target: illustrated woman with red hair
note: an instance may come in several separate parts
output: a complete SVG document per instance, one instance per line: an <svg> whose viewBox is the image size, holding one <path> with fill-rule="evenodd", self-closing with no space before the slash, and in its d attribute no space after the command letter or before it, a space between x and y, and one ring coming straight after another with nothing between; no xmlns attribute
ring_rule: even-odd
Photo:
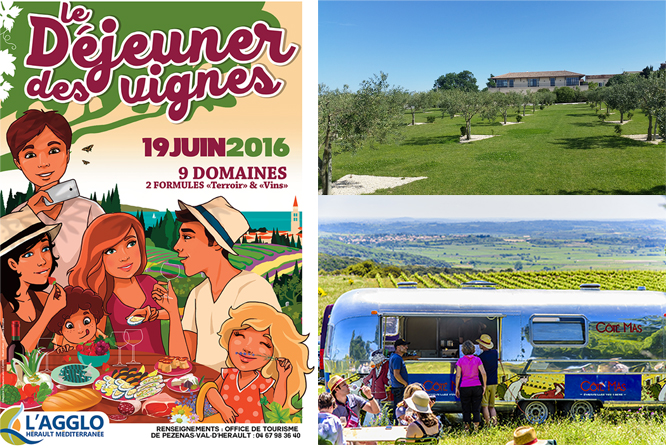
<svg viewBox="0 0 666 448"><path fill-rule="evenodd" d="M162 341L159 319L168 319L169 315L152 297L152 290L157 280L143 273L147 262L145 247L145 235L141 223L132 215L125 213L113 213L100 216L93 221L84 233L80 257L70 272L69 279L70 285L92 290L103 299L105 310L113 330L116 334L127 329L142 329L143 339L136 347L137 351L166 354ZM140 316L144 318L143 322L137 325L130 325L127 320L131 316ZM105 325L104 318L100 328L104 331Z"/></svg>

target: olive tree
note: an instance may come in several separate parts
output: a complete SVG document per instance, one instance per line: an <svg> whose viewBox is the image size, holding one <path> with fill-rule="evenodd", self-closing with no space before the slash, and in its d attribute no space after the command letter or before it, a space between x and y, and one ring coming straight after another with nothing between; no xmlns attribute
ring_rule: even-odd
<svg viewBox="0 0 666 448"><path fill-rule="evenodd" d="M323 195L332 194L332 159L334 146L341 151L356 151L365 141L382 143L398 135L407 98L407 94L402 88L389 86L387 79L388 75L381 73L362 82L358 91L352 93L346 85L342 90L338 89L332 90L323 84L319 84L318 111L318 144L322 155L319 159L319 175Z"/></svg>
<svg viewBox="0 0 666 448"><path fill-rule="evenodd" d="M468 92L460 90L450 90L443 93L441 102L440 103L443 108L443 113L448 113L452 118L455 114L459 114L465 119L466 136L467 140L471 140L471 121L474 116L484 111L488 105L491 95L486 92Z"/></svg>
<svg viewBox="0 0 666 448"><path fill-rule="evenodd" d="M620 113L620 123L623 123L624 114L638 107L639 105L639 87L637 82L627 82L625 83L620 83L607 88L606 95L606 104L612 109L617 109Z"/></svg>
<svg viewBox="0 0 666 448"><path fill-rule="evenodd" d="M428 92L411 92L407 98L406 106L410 109L412 116L412 125L415 125L415 115L417 111L422 111L429 107L433 105L433 97L435 92L430 91Z"/></svg>
<svg viewBox="0 0 666 448"><path fill-rule="evenodd" d="M639 103L643 112L648 118L647 141L653 141L653 118L666 115L666 75L658 76L659 72L651 72L647 78L640 78L638 85ZM657 124L655 122L655 133L659 133Z"/></svg>

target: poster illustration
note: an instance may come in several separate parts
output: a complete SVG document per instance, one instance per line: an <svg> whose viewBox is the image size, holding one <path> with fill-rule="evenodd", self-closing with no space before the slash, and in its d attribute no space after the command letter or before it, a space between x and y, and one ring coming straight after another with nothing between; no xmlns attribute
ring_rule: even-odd
<svg viewBox="0 0 666 448"><path fill-rule="evenodd" d="M1 323L0 437L9 445L44 443L48 446L135 442L174 443L187 439L213 443L220 439L273 439L277 444L300 438L307 376L312 370L303 324L302 291L303 266L302 187L302 4L294 2L22 2L9 0L1 2L0 97L0 159L1 179L0 203Z"/></svg>

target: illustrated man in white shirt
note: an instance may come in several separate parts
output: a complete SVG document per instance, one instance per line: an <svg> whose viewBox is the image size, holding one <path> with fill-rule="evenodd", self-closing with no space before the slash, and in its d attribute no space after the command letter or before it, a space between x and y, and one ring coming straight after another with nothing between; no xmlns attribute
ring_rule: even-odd
<svg viewBox="0 0 666 448"><path fill-rule="evenodd" d="M237 307L246 302L263 302L281 311L277 298L270 284L262 277L254 273L237 269L228 260L229 254L237 255L233 248L234 243L249 229L249 224L241 212L235 209L222 197L218 197L200 206L191 206L179 201L180 210L176 212L177 220L182 223L179 232L179 238L174 248L180 258L187 276L203 273L207 278L192 290L188 297L182 320L184 340L191 359L217 370L226 366L227 352L219 343L219 332L222 325L229 317L229 309ZM181 352L182 338L177 335L170 339L170 352ZM173 310L175 295L169 284L169 296L170 306L165 303L165 308ZM163 286L157 284L154 291L158 291L158 296L166 292ZM172 348L171 344L180 344Z"/></svg>

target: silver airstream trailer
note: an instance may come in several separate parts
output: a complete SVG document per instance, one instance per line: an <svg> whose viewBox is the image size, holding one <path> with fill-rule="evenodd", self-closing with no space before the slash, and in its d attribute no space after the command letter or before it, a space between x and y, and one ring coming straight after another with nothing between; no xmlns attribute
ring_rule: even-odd
<svg viewBox="0 0 666 448"><path fill-rule="evenodd" d="M406 361L410 382L421 382L429 394L436 397L435 412L460 412L459 402L455 397L455 368L461 341L489 334L503 361L498 369L497 409L518 408L531 423L542 422L557 410L577 416L590 416L601 406L630 408L666 404L666 293L645 291L601 291L598 285L585 285L579 290L539 290L495 289L486 284L458 289L358 289L342 295L331 308L327 308L322 333L322 357L326 381L330 375L362 376L373 351L383 349L386 355L393 350L393 341L400 337L410 342L410 350L419 360Z"/></svg>

